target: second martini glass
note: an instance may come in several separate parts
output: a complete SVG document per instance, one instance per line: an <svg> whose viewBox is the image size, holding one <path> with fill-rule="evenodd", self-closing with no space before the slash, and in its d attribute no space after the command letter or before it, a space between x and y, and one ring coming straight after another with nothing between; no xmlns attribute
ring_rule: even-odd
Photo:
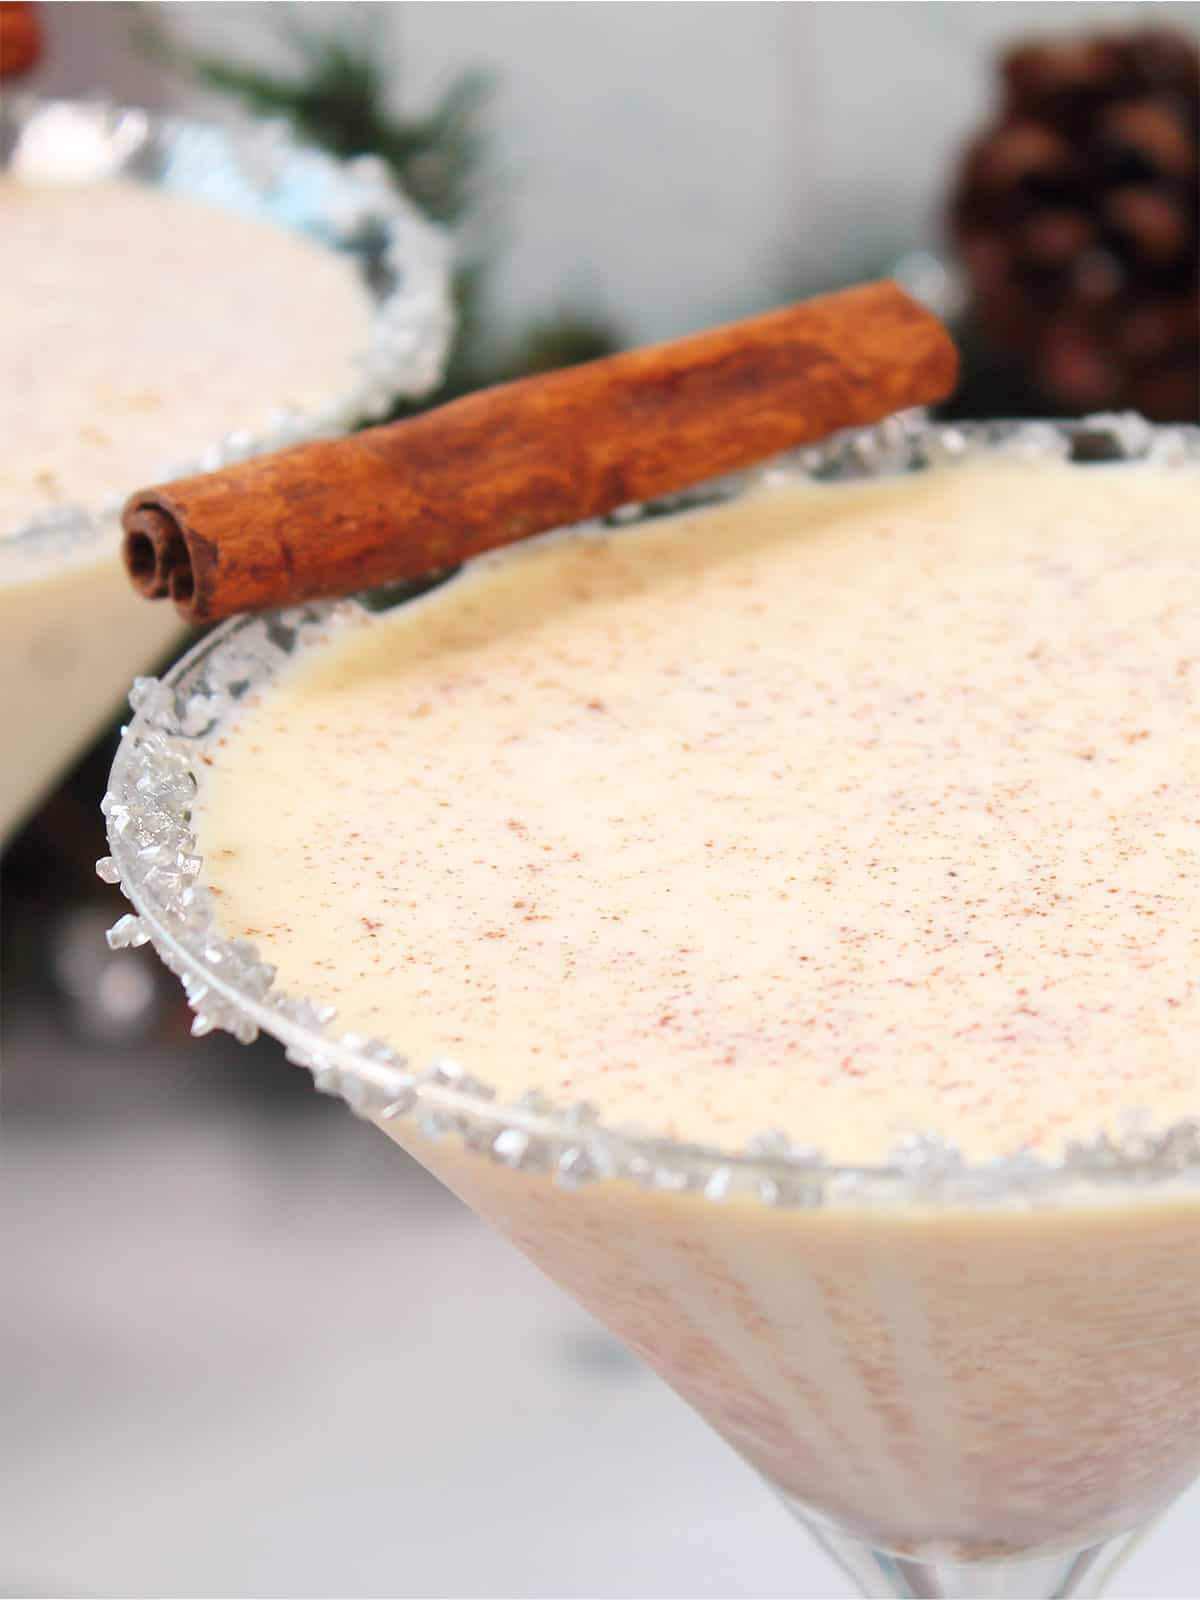
<svg viewBox="0 0 1200 1600"><path fill-rule="evenodd" d="M335 1032L333 1012L314 999L279 994L254 948L219 934L190 822L203 751L290 662L343 626L365 626L362 608L351 602L232 622L207 639L162 683L140 682L105 804L113 853L99 867L134 903L110 934L114 946L150 941L184 983L200 1033L225 1027L245 1042L267 1029L317 1081L396 1139L621 1336L753 1465L868 1595L1044 1597L1097 1594L1132 1532L1148 1523L1200 1470L1200 1125L1081 1144L1054 1162L1025 1155L974 1165L936 1137L911 1140L880 1166L844 1167L770 1136L735 1154L605 1126L588 1106L552 1107L535 1094L501 1106L485 1085L448 1060L414 1069L387 1043ZM824 477L917 468L962 452L1000 447L1038 454L1196 459L1196 432L1158 433L1132 421L1059 428L1004 426L969 431L886 427L805 455L803 466Z"/></svg>
<svg viewBox="0 0 1200 1600"><path fill-rule="evenodd" d="M313 437L335 434L383 413L399 397L422 397L439 382L452 324L447 240L401 196L375 162L346 163L299 144L277 125L255 124L233 130L102 103L12 97L0 105L0 169L29 187L77 197L79 217L95 232L94 187L117 179L153 197L204 201L217 222L226 213L314 243L313 259L338 260L349 287L361 279L369 312L360 347L346 348L328 368L320 393L264 393L264 378L241 367L240 411L215 425L212 399L199 406L186 392L174 409L169 383L154 392L157 446L143 442L139 480L213 468ZM1 691L4 739L11 758L0 773L0 842L92 735L134 673L163 655L180 634L177 618L134 601L120 561L119 504L134 482L113 481L111 502L93 505L70 476L71 450L88 417L65 416L44 400L32 411L63 457L64 501L0 527L0 661L11 684ZM94 286L115 269L111 257L86 263L90 278L68 274L67 327L104 329ZM106 428L105 389L89 364L90 350L77 345L67 372ZM218 360L189 326L184 290L177 288L180 341L201 354L199 372L216 373ZM169 207L142 226L140 261L173 215ZM295 346L296 331L276 327L260 334L265 346ZM172 418L174 460L155 460L165 418ZM162 375L133 363L135 377L153 388ZM148 413L124 418L141 441ZM24 292L45 297L45 285L34 281ZM11 440L0 441L0 452L18 450Z"/></svg>

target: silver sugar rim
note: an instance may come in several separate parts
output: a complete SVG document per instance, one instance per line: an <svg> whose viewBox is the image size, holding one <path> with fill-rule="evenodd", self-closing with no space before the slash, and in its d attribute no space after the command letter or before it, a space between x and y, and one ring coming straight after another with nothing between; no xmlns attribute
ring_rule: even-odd
<svg viewBox="0 0 1200 1600"><path fill-rule="evenodd" d="M335 253L362 258L365 284L376 305L368 346L355 356L357 371L344 389L306 411L280 408L264 429L230 431L200 453L164 463L144 476L148 483L203 472L313 438L343 433L354 424L381 417L398 398L421 399L441 380L454 325L448 237L397 190L383 164L371 156L344 162L300 142L282 120L257 121L230 128L103 101L7 96L0 100L0 172L8 172L38 137L79 140L83 182L122 178L206 199L317 240ZM0 552L26 550L32 542L51 542L82 558L95 542L119 529L120 499L97 505L64 504L35 514L4 533Z"/></svg>
<svg viewBox="0 0 1200 1600"><path fill-rule="evenodd" d="M247 1044L263 1029L283 1043L289 1060L310 1069L318 1089L341 1097L356 1113L376 1120L412 1117L425 1138L455 1137L509 1168L550 1175L567 1189L597 1179L620 1178L663 1191L695 1192L714 1202L739 1194L784 1207L1031 1207L1122 1189L1200 1180L1200 1118L1153 1130L1133 1115L1122 1133L1071 1144L1053 1160L1024 1151L987 1163L971 1163L935 1132L914 1135L877 1166L836 1164L778 1132L767 1132L736 1151L683 1143L626 1126L606 1125L590 1104L557 1105L536 1091L502 1105L489 1084L444 1058L419 1069L385 1041L334 1031L335 1008L273 989L274 971L248 942L228 939L217 931L211 896L197 881L203 865L189 821L198 782L196 756L246 694L265 688L296 652L342 628L367 624L371 615L358 601L344 601L231 620L199 644L161 681L139 678L130 697L135 714L122 738L103 805L112 854L97 863L102 880L119 885L134 907L108 933L113 950L151 942L166 965L183 980L197 1037L222 1028ZM613 522L735 495L787 475L845 479L884 475L996 452L1034 459L1141 460L1173 467L1200 467L1200 427L1153 427L1138 416L1103 416L1072 423L1006 423L937 426L912 413L678 496L654 508L631 507Z"/></svg>

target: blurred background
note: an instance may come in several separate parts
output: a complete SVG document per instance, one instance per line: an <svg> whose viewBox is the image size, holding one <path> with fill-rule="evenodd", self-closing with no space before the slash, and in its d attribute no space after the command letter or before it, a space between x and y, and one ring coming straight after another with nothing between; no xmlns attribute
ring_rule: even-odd
<svg viewBox="0 0 1200 1600"><path fill-rule="evenodd" d="M313 1090L268 1041L243 1050L221 1036L190 1042L183 998L145 951L109 954L102 934L124 907L91 870L105 848L99 809L120 711L10 832L0 858L6 1309L0 1328L0 1595L830 1595L848 1592L743 1468L657 1380L395 1149ZM453 235L459 328L439 397L692 329L893 270L952 321L967 359L956 415L1039 415L1133 408L1167 421L1197 418L1196 93L1200 6L1192 4L503 4L0 5L0 93L94 96L217 119L279 116L337 155L375 154L402 188ZM1116 1580L1115 1596L1198 1593L1193 1491ZM0 702L22 694L20 676L0 682Z"/></svg>

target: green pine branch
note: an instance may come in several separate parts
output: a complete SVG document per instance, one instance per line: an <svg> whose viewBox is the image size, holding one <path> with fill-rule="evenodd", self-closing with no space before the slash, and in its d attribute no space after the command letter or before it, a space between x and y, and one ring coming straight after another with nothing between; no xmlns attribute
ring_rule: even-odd
<svg viewBox="0 0 1200 1600"><path fill-rule="evenodd" d="M167 66L212 89L235 98L255 115L286 118L303 138L343 158L369 154L383 161L400 189L430 218L457 230L458 254L453 287L459 324L444 383L432 404L489 384L613 352L624 342L612 322L570 307L540 319L512 339L495 338L487 323L487 281L495 250L495 215L500 187L490 166L487 118L495 87L487 73L467 70L451 82L424 116L396 111L385 45L375 7L346 6L337 30L309 25L299 5L272 7L274 27L294 66L292 72L272 72L179 47L151 8L140 9L134 24L143 49Z"/></svg>
<svg viewBox="0 0 1200 1600"><path fill-rule="evenodd" d="M294 22L285 31L301 58L303 71L288 78L199 54L190 61L194 75L207 86L238 98L255 114L285 116L303 137L345 159L369 153L384 161L401 189L433 220L448 224L462 223L476 209L486 153L484 115L492 95L491 81L481 72L466 72L453 81L425 117L404 117L392 112L375 29L349 28L345 35L319 32Z"/></svg>

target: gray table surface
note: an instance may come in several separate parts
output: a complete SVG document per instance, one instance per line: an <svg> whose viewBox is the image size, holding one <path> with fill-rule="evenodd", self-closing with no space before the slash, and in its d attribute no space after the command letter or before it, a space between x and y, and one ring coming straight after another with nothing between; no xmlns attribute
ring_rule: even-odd
<svg viewBox="0 0 1200 1600"><path fill-rule="evenodd" d="M851 1591L758 1481L677 1398L533 1268L386 1141L332 1104L309 1107L227 1088L240 1070L227 1043L160 1045L135 1063L69 1044L40 1017L9 1017L0 1247L7 1289L0 1327L0 1594L27 1596L338 1596L839 1597ZM1183 1499L1126 1564L1110 1593L1126 1599L1198 1594L1198 1489Z"/></svg>

